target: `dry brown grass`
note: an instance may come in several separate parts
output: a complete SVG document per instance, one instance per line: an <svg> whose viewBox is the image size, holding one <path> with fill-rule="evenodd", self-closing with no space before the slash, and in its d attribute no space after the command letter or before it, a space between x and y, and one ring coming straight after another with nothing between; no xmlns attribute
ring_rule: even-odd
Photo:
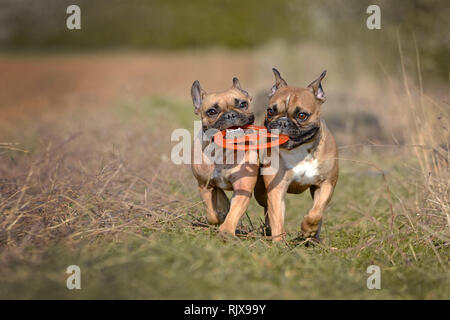
<svg viewBox="0 0 450 320"><path fill-rule="evenodd" d="M197 199L186 197L186 186L180 183L186 179L187 170L175 170L167 157L169 146L165 140L156 138L159 135L148 131L164 132L167 127L154 125L151 130L143 124L133 120L129 127L121 128L121 122L115 122L114 116L104 120L102 112L90 112L91 119L84 121L85 130L74 127L66 128L59 137L53 128L39 134L41 142L37 151L30 155L24 154L15 145L4 145L2 157L13 156L18 158L13 162L5 161L0 162L0 175L2 179L0 186L0 247L12 247L23 248L27 246L42 247L52 241L60 241L72 245L83 239L91 241L102 239L105 234L113 238L122 233L133 233L140 234L143 230L160 229L179 221L199 205ZM60 118L65 124L70 126L70 118Z"/></svg>
<svg viewBox="0 0 450 320"><path fill-rule="evenodd" d="M438 240L441 246L448 247L450 243L450 168L449 164L450 158L450 118L448 102L436 100L424 94L421 73L419 50L416 43L416 57L418 80L418 87L414 87L409 83L405 68L401 41L398 37L400 61L402 67L403 85L407 100L405 104L409 110L403 110L410 115L410 125L408 129L416 158L420 166L420 171L416 172L420 175L416 200L409 210L404 209L404 213L412 222L411 215L415 216L416 227L427 235L427 242L433 250L442 267L448 264L448 256L441 257L437 251L433 241Z"/></svg>

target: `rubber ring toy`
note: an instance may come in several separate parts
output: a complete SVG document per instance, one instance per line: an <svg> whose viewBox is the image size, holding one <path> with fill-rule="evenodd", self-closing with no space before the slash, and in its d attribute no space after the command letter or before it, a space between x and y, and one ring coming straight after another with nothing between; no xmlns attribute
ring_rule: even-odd
<svg viewBox="0 0 450 320"><path fill-rule="evenodd" d="M277 146L281 145L289 140L289 136L284 134L275 134L268 132L266 128L262 126L248 125L243 127L239 128L244 130L244 136L236 138L225 138L228 130L224 130L217 132L214 136L214 142L219 146L227 149L240 150L253 150L266 149ZM256 144L253 142L259 142L260 137L270 138L271 141L261 144ZM245 133L246 128L257 132L255 133L251 132L249 133Z"/></svg>

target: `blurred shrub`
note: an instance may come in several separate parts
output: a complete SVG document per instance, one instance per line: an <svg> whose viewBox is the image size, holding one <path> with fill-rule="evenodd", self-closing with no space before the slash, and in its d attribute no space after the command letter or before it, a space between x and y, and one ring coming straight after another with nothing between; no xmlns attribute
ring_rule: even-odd
<svg viewBox="0 0 450 320"><path fill-rule="evenodd" d="M15 50L76 50L118 48L191 49L208 47L251 48L276 40L282 40L288 43L300 43L306 41L317 41L345 51L348 47L357 47L370 52L376 51L385 64L394 68L398 57L396 33L398 29L406 35L415 35L421 55L423 71L431 70L447 79L449 72L450 37L448 15L450 4L449 0L402 0L398 1L376 0L336 0L332 1L280 0L223 0L219 1L201 0L95 0L0 0L0 45L2 49ZM82 11L82 31L69 31L66 27L66 9L69 4L78 4ZM366 29L366 8L371 4L377 4L381 7L382 29L374 31ZM415 50L413 43L407 40L404 50Z"/></svg>
<svg viewBox="0 0 450 320"><path fill-rule="evenodd" d="M98 48L122 46L127 47L172 49L215 46L222 46L234 48L251 47L276 37L287 38L296 37L301 30L302 35L308 33L309 19L306 11L294 11L288 0L251 1L225 0L220 1L198 0L185 1L181 0L98 0L94 1L84 0L46 0L42 1L0 0L6 11L0 25L6 35L1 39L4 45L16 47L27 47L32 46L50 48ZM68 31L65 26L66 9L69 4L78 4L82 12L82 31Z"/></svg>

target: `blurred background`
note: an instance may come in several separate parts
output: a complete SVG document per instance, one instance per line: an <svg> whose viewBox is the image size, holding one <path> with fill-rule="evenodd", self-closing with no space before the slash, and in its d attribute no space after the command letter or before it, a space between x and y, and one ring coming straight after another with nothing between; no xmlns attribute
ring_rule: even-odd
<svg viewBox="0 0 450 320"><path fill-rule="evenodd" d="M449 134L450 0L315 0L217 0L0 0L0 298L233 298L317 299L324 298L368 299L379 298L448 299L449 213ZM193 129L194 114L190 93L192 82L198 79L206 91L223 91L231 86L234 75L252 96L258 124L261 124L273 78L271 68L275 66L290 85L306 86L326 69L328 74L322 83L327 99L321 111L339 146L340 178L322 227L323 245L307 249L297 238L302 218L312 204L308 194L287 196L286 225L289 241L277 247L261 237L262 210L253 200L240 226L246 236L238 242L224 243L215 236L216 229L205 224L203 208L189 166L175 166L170 160L172 131L177 128ZM65 289L65 268L72 263L80 264L84 276L83 289L78 294ZM366 270L370 263L383 268L383 290L366 290ZM75 3L81 8L81 30L68 30L66 8ZM366 25L368 6L374 4L381 8L381 29L369 30Z"/></svg>
<svg viewBox="0 0 450 320"><path fill-rule="evenodd" d="M327 68L328 74L324 84L328 99L325 115L343 143L352 143L356 135L360 143L369 139L386 142L395 134L398 140L404 140L403 130L392 126L389 117L396 117L394 125L407 120L392 107L387 114L380 114L379 108L398 98L400 89L388 84L404 75L412 79L409 84L433 94L441 95L447 92L450 66L449 2L444 0L361 1L352 0L322 1L285 0L247 1L228 0L217 2L202 0L184 1L142 0L120 1L116 0L76 1L81 9L81 30L67 30L66 25L66 8L74 1L58 0L33 1L27 0L0 0L0 46L2 54L0 84L3 89L0 95L3 112L11 113L20 118L24 117L24 110L40 110L40 104L50 107L56 103L61 110L62 106L91 104L101 106L124 98L131 99L157 95L189 100L189 87L197 78L208 91L222 90L229 86L232 77L236 75L255 98L254 106L260 112L265 109L267 91L272 83L271 67L277 67L290 84L305 86ZM369 30L366 26L367 8L372 3L381 7L381 30ZM404 56L401 64L400 50Z"/></svg>

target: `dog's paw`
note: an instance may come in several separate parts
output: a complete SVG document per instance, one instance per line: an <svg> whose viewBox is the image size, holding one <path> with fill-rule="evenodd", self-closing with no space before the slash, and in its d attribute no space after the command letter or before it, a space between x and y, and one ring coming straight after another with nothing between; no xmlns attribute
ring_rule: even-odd
<svg viewBox="0 0 450 320"><path fill-rule="evenodd" d="M221 232L219 231L217 235L219 239L225 242L234 241L238 240L238 238L237 236L227 232Z"/></svg>
<svg viewBox="0 0 450 320"><path fill-rule="evenodd" d="M236 240L237 238L238 237L234 234L236 233L225 228L220 227L217 236L221 239L225 241L232 240Z"/></svg>
<svg viewBox="0 0 450 320"><path fill-rule="evenodd" d="M303 221L302 220L301 228L302 236L306 239L315 239L318 243L320 240L318 233L321 221L314 221L307 216L306 215Z"/></svg>

